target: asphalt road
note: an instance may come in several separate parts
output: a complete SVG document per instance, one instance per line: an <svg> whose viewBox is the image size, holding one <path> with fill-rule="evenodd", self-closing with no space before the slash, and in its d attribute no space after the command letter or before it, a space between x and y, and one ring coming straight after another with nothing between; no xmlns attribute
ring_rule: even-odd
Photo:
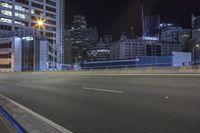
<svg viewBox="0 0 200 133"><path fill-rule="evenodd" d="M83 75L55 74L0 74L0 93L31 109L39 114L76 133L200 133L200 76L170 76L165 75L161 76L157 75L152 76L110 75Z"/></svg>

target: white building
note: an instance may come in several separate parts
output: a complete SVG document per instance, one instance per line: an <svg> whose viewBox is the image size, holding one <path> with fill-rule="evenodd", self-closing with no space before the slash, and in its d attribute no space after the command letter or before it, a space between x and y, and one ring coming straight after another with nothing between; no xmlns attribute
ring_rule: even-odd
<svg viewBox="0 0 200 133"><path fill-rule="evenodd" d="M188 66L190 66L192 61L192 54L191 53L183 52L172 52L172 63L173 67Z"/></svg>
<svg viewBox="0 0 200 133"><path fill-rule="evenodd" d="M63 45L63 40L64 18L64 0L0 0L0 32L13 31L20 29L35 28L45 37L47 38L47 39L55 49L55 53L54 60L57 62L61 63L63 58L63 49L62 51ZM42 27L37 27L37 21L39 20L44 21L44 26Z"/></svg>

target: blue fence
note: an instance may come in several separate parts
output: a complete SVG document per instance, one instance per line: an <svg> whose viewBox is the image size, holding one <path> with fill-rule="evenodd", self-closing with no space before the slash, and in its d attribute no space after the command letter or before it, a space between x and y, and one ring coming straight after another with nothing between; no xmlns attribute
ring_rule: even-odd
<svg viewBox="0 0 200 133"><path fill-rule="evenodd" d="M90 62L85 62L83 68L84 69L98 69L115 68L134 68L151 67L165 67L172 66L172 58L171 56L168 56L164 57L140 57L136 59L124 60L120 60L106 61Z"/></svg>

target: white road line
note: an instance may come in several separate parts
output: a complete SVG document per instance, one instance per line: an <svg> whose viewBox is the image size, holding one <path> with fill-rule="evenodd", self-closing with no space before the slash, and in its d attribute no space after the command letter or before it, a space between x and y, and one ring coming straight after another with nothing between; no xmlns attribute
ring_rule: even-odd
<svg viewBox="0 0 200 133"><path fill-rule="evenodd" d="M66 129L63 127L59 125L44 117L31 110L24 106L6 97L2 95L0 95L0 97L2 97L14 104L20 108L31 114L36 117L45 122L54 128L63 133L73 133L67 129Z"/></svg>
<svg viewBox="0 0 200 133"><path fill-rule="evenodd" d="M86 76L84 75L88 76L86 75L91 76L178 76L176 77L181 76L200 76L200 74L80 74L82 73L78 74L79 75L81 75Z"/></svg>
<svg viewBox="0 0 200 133"><path fill-rule="evenodd" d="M95 91L106 92L113 93L124 94L125 92L124 91L112 90L108 90L96 88L93 88L83 87L84 90L90 90Z"/></svg>

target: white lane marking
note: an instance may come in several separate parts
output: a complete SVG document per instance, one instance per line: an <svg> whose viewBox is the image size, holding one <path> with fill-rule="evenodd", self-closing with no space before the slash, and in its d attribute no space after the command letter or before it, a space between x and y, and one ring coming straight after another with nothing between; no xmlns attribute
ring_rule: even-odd
<svg viewBox="0 0 200 133"><path fill-rule="evenodd" d="M46 118L40 115L28 108L10 99L2 95L0 95L0 97L2 97L14 104L20 108L31 114L36 117L45 122L54 128L63 133L72 133L70 130L66 129L65 128L61 126Z"/></svg>
<svg viewBox="0 0 200 133"><path fill-rule="evenodd" d="M102 73L101 74L97 73L71 73L73 72L69 73L70 74L73 76L79 75L84 76L178 76L176 77L181 76L200 76L200 74L125 74L121 73L117 74L110 74L104 73L106 74ZM60 75L65 75L68 73L63 73Z"/></svg>
<svg viewBox="0 0 200 133"><path fill-rule="evenodd" d="M124 91L112 90L108 90L96 88L83 87L84 90L88 90L97 91L106 92L113 93L124 94L125 92Z"/></svg>

